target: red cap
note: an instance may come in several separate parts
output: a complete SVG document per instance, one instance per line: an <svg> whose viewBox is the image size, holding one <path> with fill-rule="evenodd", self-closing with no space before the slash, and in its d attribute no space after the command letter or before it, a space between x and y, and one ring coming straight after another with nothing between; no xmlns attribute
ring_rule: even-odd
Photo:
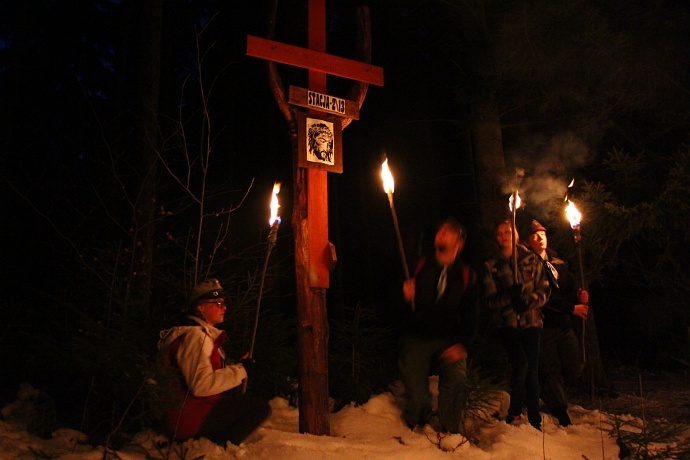
<svg viewBox="0 0 690 460"><path fill-rule="evenodd" d="M535 219L532 219L531 223L530 224L530 234L532 234L538 231L546 231L546 228L539 222Z"/></svg>

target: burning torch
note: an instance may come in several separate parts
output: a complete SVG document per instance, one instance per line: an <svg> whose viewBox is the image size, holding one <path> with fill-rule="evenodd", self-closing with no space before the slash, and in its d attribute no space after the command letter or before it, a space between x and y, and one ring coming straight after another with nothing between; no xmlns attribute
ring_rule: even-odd
<svg viewBox="0 0 690 460"><path fill-rule="evenodd" d="M269 221L270 229L269 234L267 238L268 242L267 252L266 253L258 291L257 306L253 331L251 341L251 345L248 354L249 359L253 358L253 353L258 325L261 302L265 278L270 255L276 243L278 229L281 221L278 215L279 202L277 196L281 187L281 183L275 182L273 188L272 196L270 204L270 217ZM242 394L246 393L248 378L243 382Z"/></svg>
<svg viewBox="0 0 690 460"><path fill-rule="evenodd" d="M517 260L518 256L517 243L516 216L517 210L522 204L518 189L522 179L524 176L524 169L520 168L515 168L515 189L509 200L509 206L512 216L512 240L513 262L513 275L515 284L519 283L518 274L518 269Z"/></svg>
<svg viewBox="0 0 690 460"><path fill-rule="evenodd" d="M405 255L404 248L399 227L397 215L395 208L393 196L394 190L394 180L391 172L388 166L388 160L386 157L382 165L381 175L384 189L387 195L393 219L394 226L396 233L399 250L406 280L410 279L409 271ZM412 308L414 311L414 300L411 301Z"/></svg>
<svg viewBox="0 0 690 460"><path fill-rule="evenodd" d="M586 289L585 283L581 242L581 237L580 226L582 215L572 201L569 200L567 193L565 199L568 204L565 209L566 216L573 231L574 241L578 251L578 257L580 276L580 283L582 290ZM582 336L582 344L583 360L585 360L585 320L583 317ZM568 188L572 187L574 183L574 178L568 187Z"/></svg>

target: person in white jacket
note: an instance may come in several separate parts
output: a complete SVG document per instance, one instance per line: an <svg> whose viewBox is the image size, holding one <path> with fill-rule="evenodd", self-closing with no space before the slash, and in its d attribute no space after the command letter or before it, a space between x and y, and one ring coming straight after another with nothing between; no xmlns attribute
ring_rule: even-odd
<svg viewBox="0 0 690 460"><path fill-rule="evenodd" d="M187 439L204 437L220 445L225 445L228 441L238 445L264 421L271 412L268 402L258 397L241 393L240 387L251 371L253 362L245 357L241 364L226 365L224 352L222 346L227 340L227 334L214 326L224 321L227 308L223 289L218 280L212 279L198 284L188 300L189 312L189 325L174 327L161 332L158 347L168 364L177 370L180 378L173 386L170 400L166 402L162 423L164 431L173 440L183 441Z"/></svg>

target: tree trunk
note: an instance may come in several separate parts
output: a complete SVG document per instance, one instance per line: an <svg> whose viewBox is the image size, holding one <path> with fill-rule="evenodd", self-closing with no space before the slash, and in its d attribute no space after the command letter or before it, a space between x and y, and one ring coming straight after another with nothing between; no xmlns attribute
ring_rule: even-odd
<svg viewBox="0 0 690 460"><path fill-rule="evenodd" d="M506 165L503 148L501 127L496 100L494 94L486 94L484 98L476 99L474 105L471 109L471 120L472 142L476 166L476 176L479 206L479 222L484 235L482 239L482 254L490 254L494 244L493 231L498 221L499 216L507 216L508 208L508 202L502 190L505 181Z"/></svg>
<svg viewBox="0 0 690 460"><path fill-rule="evenodd" d="M125 304L134 308L128 311L130 318L146 318L150 304L153 249L153 237L156 196L156 167L159 131L158 120L158 109L162 16L163 0L137 0L127 4L128 14L134 25L129 42L128 76L131 80L132 110L132 126L133 138L125 155L132 166L134 175L129 192L133 205L132 226L132 237L133 256L128 275L130 280L125 295Z"/></svg>
<svg viewBox="0 0 690 460"><path fill-rule="evenodd" d="M496 85L490 75L486 75L486 61L490 50L491 36L484 2L466 2L460 9L458 25L464 47L468 50L463 66L468 74L469 80L467 98L469 109L471 140L476 168L475 175L479 214L479 223L482 233L480 240L482 254L486 256L492 254L495 247L494 229L500 217L508 214L508 203L503 190L506 179L506 162L504 154L502 130L499 107L496 95Z"/></svg>

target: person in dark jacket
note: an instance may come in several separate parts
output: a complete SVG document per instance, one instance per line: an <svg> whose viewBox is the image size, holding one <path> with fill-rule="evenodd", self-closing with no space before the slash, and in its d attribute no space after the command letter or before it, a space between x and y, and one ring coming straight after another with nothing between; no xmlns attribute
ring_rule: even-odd
<svg viewBox="0 0 690 460"><path fill-rule="evenodd" d="M453 219L447 219L438 227L435 237L435 258L424 259L414 278L403 283L403 296L410 305L409 315L404 332L399 362L402 379L406 390L406 403L403 413L404 418L409 427L423 426L428 422L432 412L429 377L432 372L438 372L439 378L438 413L439 431L449 433L464 433L464 412L467 400L466 379L466 356L476 327L479 295L476 272L462 261L460 256L466 240L466 232L463 226Z"/></svg>
<svg viewBox="0 0 690 460"><path fill-rule="evenodd" d="M587 291L577 287L576 281L563 260L556 257L556 253L548 247L548 240L545 227L538 227L527 239L526 244L555 268L557 276L557 288L552 288L551 296L542 309L544 315L539 364L540 386L542 399L550 413L557 418L561 426L566 427L572 423L567 410L567 385L580 376L584 366L581 344L573 331L571 320L573 315L585 320L587 319L589 295Z"/></svg>
<svg viewBox="0 0 690 460"><path fill-rule="evenodd" d="M167 363L175 369L179 376L178 383L173 385L171 399L167 401L163 417L163 428L170 439L179 441L203 437L223 446L229 441L238 445L270 415L270 407L267 401L251 395L242 394L239 387L251 371L253 362L246 359L240 364L227 364L222 346L227 340L227 334L214 326L224 321L226 307L223 289L218 280L213 279L197 284L188 300L189 310L189 325L174 327L161 332L158 347Z"/></svg>
<svg viewBox="0 0 690 460"><path fill-rule="evenodd" d="M521 418L523 406L527 406L528 422L537 429L541 429L541 416L539 402L539 387L538 372L540 340L543 323L541 311L551 292L550 284L539 256L520 243L519 236L516 230L516 244L517 264L514 263L513 235L513 226L511 220L504 220L497 225L495 234L498 250L496 256L486 262L483 277L485 304L492 313L496 327L511 366L510 389L510 404L506 422L511 423ZM514 275L514 264L517 266L517 276Z"/></svg>

